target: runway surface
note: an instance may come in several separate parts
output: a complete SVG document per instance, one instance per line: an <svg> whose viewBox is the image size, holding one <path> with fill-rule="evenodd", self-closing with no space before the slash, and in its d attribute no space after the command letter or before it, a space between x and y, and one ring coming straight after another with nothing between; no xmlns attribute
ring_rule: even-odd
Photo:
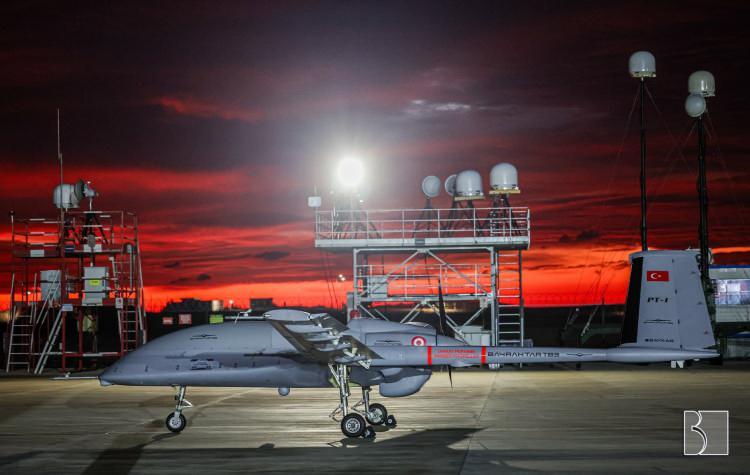
<svg viewBox="0 0 750 475"><path fill-rule="evenodd" d="M373 392L373 402L381 402L398 418L398 428L379 431L374 441L344 439L338 424L327 417L338 401L336 389L294 390L289 397L280 397L274 389L188 388L187 398L196 406L185 411L189 426L179 435L168 433L163 421L174 405L172 388L99 387L97 380L56 381L35 377L0 377L0 473L105 473L111 475L130 473L220 473L224 472L367 473L513 473L542 472L637 473L650 472L701 473L746 473L750 463L750 364L728 363L721 367L703 365L682 370L651 366L588 365L581 371L564 367L509 368L494 372L482 370L454 372L452 389L445 373L436 373L421 392L408 398L386 399ZM687 409L729 409L730 457L683 457L683 413Z"/></svg>

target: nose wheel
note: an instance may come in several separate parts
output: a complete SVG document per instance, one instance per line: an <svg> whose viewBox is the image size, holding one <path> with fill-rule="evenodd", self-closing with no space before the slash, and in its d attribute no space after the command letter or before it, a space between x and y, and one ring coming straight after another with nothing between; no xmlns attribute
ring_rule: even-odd
<svg viewBox="0 0 750 475"><path fill-rule="evenodd" d="M166 422L166 426L168 430L175 433L179 433L185 428L186 424L186 419L183 414L178 414L175 412L171 412L167 417Z"/></svg>
<svg viewBox="0 0 750 475"><path fill-rule="evenodd" d="M177 393L175 397L176 404L174 412L170 413L167 417L165 421L166 428L173 433L180 433L186 426L186 419L182 412L184 408L192 407L191 403L185 399L186 386L179 386L177 389Z"/></svg>

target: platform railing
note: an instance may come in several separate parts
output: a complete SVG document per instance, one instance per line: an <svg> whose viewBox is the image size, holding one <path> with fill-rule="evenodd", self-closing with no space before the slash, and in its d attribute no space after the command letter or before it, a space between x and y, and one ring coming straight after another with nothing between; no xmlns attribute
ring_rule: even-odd
<svg viewBox="0 0 750 475"><path fill-rule="evenodd" d="M528 238L530 231L530 218L529 209L525 207L506 207L504 208L460 208L426 209L372 210L316 210L315 236L316 240L353 240L426 239L475 238Z"/></svg>
<svg viewBox="0 0 750 475"><path fill-rule="evenodd" d="M482 264L453 264L449 266L436 264L432 265L407 266L395 273L388 273L389 267L378 264L374 265L356 265L357 273L356 286L355 290L362 296L384 296L402 298L407 298L425 296L437 296L440 291L445 295L476 296L485 296L491 287L490 266Z"/></svg>
<svg viewBox="0 0 750 475"><path fill-rule="evenodd" d="M137 240L137 218L135 214L124 211L68 211L63 214L63 227L59 217L53 219L43 218L24 218L12 217L11 249L15 256L24 257L41 257L54 252L62 245L73 245L90 234L95 236L95 243L102 245L102 250L120 250L127 244L134 244Z"/></svg>

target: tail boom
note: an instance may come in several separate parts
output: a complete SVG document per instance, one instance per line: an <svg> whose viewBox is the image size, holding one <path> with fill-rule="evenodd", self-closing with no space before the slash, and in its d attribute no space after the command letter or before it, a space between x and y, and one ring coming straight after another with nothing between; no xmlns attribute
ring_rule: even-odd
<svg viewBox="0 0 750 475"><path fill-rule="evenodd" d="M444 366L463 367L496 364L609 362L626 363L643 363L680 361L715 358L719 354L711 350L684 350L668 348L659 348L625 345L608 349L569 348L561 347L528 347L435 346L390 348L386 351L379 350L383 358L372 362L372 366L392 366L394 359L399 361L399 365L412 366Z"/></svg>

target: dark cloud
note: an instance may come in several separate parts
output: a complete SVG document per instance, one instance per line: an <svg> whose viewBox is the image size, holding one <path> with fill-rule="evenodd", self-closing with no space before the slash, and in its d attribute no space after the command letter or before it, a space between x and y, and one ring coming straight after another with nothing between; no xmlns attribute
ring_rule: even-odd
<svg viewBox="0 0 750 475"><path fill-rule="evenodd" d="M594 240L600 237L600 233L595 230L583 230L575 238L576 242L585 242Z"/></svg>
<svg viewBox="0 0 750 475"><path fill-rule="evenodd" d="M181 264L179 261L174 261L163 265L164 268L171 269L179 268Z"/></svg>
<svg viewBox="0 0 750 475"><path fill-rule="evenodd" d="M201 273L196 277L196 281L201 282L207 281L211 279L211 277L210 275L205 273Z"/></svg>
<svg viewBox="0 0 750 475"><path fill-rule="evenodd" d="M266 251L261 253L255 254L254 257L269 261L276 261L286 257L290 255L290 253L285 251Z"/></svg>

